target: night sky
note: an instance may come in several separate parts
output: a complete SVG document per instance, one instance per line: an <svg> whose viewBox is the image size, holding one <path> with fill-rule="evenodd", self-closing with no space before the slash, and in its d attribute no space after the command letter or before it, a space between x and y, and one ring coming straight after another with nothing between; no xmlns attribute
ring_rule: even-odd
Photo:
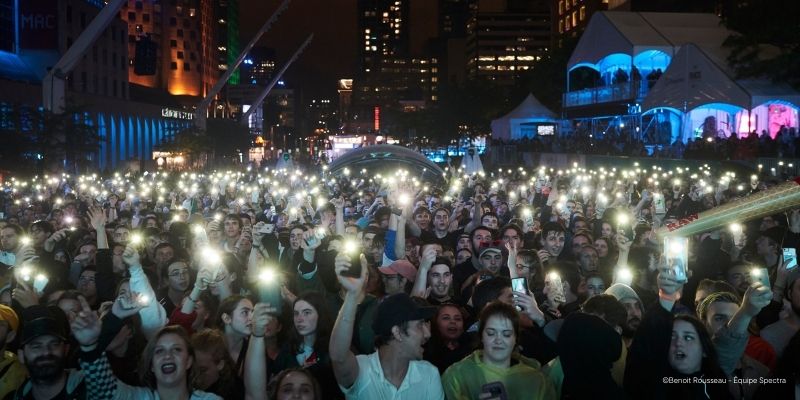
<svg viewBox="0 0 800 400"><path fill-rule="evenodd" d="M356 0L293 0L287 9L272 27L262 38L259 44L276 49L278 61L277 68L282 66L310 32L315 34L314 40L297 61L290 68L285 75L291 86L302 87L307 101L314 97L325 96L335 101L337 80L341 78L351 78L356 69L356 29ZM282 0L240 0L240 39L243 47L248 43L259 28L272 14Z"/></svg>

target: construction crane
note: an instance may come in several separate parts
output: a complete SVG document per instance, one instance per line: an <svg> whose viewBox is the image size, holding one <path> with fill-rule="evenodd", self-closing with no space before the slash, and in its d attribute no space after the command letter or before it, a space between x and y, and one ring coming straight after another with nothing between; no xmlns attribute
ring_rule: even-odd
<svg viewBox="0 0 800 400"><path fill-rule="evenodd" d="M262 103L273 88L280 80L285 72L311 42L314 36L313 34L310 34L300 47L296 50L290 59L285 63L281 69L250 106L250 108L241 116L240 123L247 125L250 116Z"/></svg>
<svg viewBox="0 0 800 400"><path fill-rule="evenodd" d="M64 112L66 102L65 93L66 78L69 74L81 60L83 56L103 33L110 23L118 17L118 13L121 8L129 0L110 0L89 24L45 76L42 83L43 91L43 105L45 109L59 115Z"/></svg>
<svg viewBox="0 0 800 400"><path fill-rule="evenodd" d="M258 41L270 28L288 6L291 0L284 0L272 15L262 26L249 43L245 46L233 65L229 66L226 72L218 79L216 83L209 91L200 103L195 111L195 116L194 121L197 128L206 129L207 116L206 114L209 106L214 98L221 90L231 76L241 64L247 55L252 49Z"/></svg>

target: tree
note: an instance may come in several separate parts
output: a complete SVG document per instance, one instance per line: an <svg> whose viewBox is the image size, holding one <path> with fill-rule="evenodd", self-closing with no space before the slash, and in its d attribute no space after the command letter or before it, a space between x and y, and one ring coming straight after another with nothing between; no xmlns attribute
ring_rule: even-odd
<svg viewBox="0 0 800 400"><path fill-rule="evenodd" d="M69 103L62 114L55 114L51 112L19 105L10 106L0 129L0 137L3 143L0 147L0 167L22 173L42 172L46 169L65 171L76 173L94 166L93 156L99 149L101 138L85 106Z"/></svg>
<svg viewBox="0 0 800 400"><path fill-rule="evenodd" d="M731 50L728 61L736 73L738 78L767 77L774 81L787 83L800 91L800 77L797 73L800 68L800 31L796 17L800 14L800 0L750 0L744 1L724 0L722 12L725 26L736 33L728 37L724 45Z"/></svg>

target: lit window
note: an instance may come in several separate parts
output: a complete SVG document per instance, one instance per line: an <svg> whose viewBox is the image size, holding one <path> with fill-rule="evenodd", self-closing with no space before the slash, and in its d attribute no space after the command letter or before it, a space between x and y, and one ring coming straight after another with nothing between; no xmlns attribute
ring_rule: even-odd
<svg viewBox="0 0 800 400"><path fill-rule="evenodd" d="M586 19L586 8L585 6L581 6L580 9L580 20L582 21Z"/></svg>
<svg viewBox="0 0 800 400"><path fill-rule="evenodd" d="M564 11L564 2L565 1L561 0L558 4L559 15L563 15Z"/></svg>

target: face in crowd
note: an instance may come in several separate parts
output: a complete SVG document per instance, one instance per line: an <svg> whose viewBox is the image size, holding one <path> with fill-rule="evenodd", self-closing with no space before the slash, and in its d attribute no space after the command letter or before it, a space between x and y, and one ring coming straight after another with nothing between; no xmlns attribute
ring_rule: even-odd
<svg viewBox="0 0 800 400"><path fill-rule="evenodd" d="M564 232L556 231L549 231L542 237L541 242L542 248L548 252L551 256L556 257L560 254L564 247L565 240L565 236Z"/></svg>
<svg viewBox="0 0 800 400"><path fill-rule="evenodd" d="M452 283L452 273L449 267L444 264L434 264L428 273L428 281L431 287L431 296L435 298L446 298L449 294Z"/></svg>

